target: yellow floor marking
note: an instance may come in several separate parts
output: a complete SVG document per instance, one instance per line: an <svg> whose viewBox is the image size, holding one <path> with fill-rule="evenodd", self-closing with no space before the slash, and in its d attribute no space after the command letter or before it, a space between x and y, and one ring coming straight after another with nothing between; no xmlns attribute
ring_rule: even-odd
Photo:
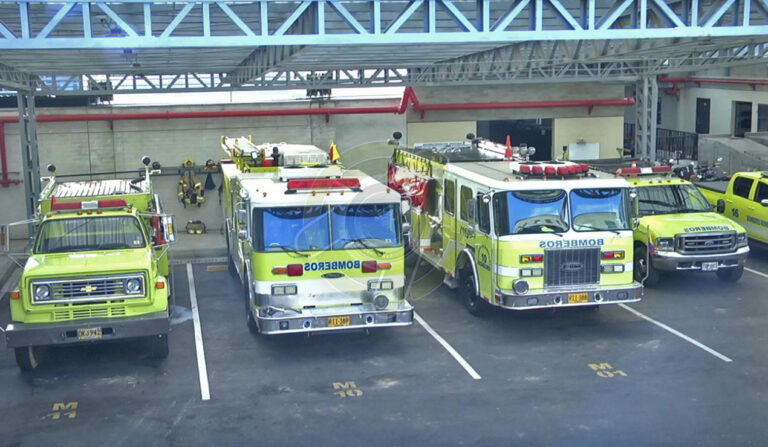
<svg viewBox="0 0 768 447"><path fill-rule="evenodd" d="M206 271L210 272L219 271L224 271L228 270L228 266L225 264L218 264L214 265L207 265L206 267Z"/></svg>

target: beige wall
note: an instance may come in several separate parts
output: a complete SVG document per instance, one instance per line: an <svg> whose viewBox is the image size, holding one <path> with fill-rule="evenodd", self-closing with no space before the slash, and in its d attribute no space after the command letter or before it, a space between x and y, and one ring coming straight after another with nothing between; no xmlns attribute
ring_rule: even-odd
<svg viewBox="0 0 768 447"><path fill-rule="evenodd" d="M476 121L453 121L451 122L416 122L408 123L407 138L407 145L411 146L418 143L431 142L436 142L459 141L465 140L468 133L476 134Z"/></svg>
<svg viewBox="0 0 768 447"><path fill-rule="evenodd" d="M553 144L555 155L559 157L563 146L582 140L587 143L600 143L600 158L618 158L618 153L615 149L623 146L623 130L624 116L614 117L559 118L553 120Z"/></svg>
<svg viewBox="0 0 768 447"><path fill-rule="evenodd" d="M685 87L680 92L678 107L678 128L683 131L690 132L695 132L696 112L696 98L711 98L710 113L710 135L732 135L734 126L733 107L734 101L752 102L752 132L757 132L757 104L768 104L768 92L764 88L753 91L750 87L746 86L727 88L689 88Z"/></svg>

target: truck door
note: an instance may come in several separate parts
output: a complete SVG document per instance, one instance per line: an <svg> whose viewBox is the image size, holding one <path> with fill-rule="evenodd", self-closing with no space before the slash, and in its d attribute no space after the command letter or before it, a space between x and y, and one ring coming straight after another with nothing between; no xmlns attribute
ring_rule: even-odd
<svg viewBox="0 0 768 447"><path fill-rule="evenodd" d="M491 204L491 198L490 194L477 193L475 202L477 209L476 215L477 229L475 247L475 255L481 296L491 298L494 296L492 284L493 284L491 266L493 264L492 253L491 214L490 210Z"/></svg>
<svg viewBox="0 0 768 447"><path fill-rule="evenodd" d="M442 247L443 251L442 256L442 266L449 272L454 272L456 256L456 230L457 232L456 213L457 203L456 184L456 180L446 178L444 182L443 211L443 216Z"/></svg>
<svg viewBox="0 0 768 447"><path fill-rule="evenodd" d="M754 198L746 218L753 237L764 242L768 241L768 179L760 179L757 184L754 194ZM765 200L765 204L762 202Z"/></svg>
<svg viewBox="0 0 768 447"><path fill-rule="evenodd" d="M747 216L754 211L755 204L751 199L754 186L754 179L742 176L737 176L733 179L732 186L732 193L730 197L726 195L726 206L725 215L732 218L747 227L752 227L747 220Z"/></svg>

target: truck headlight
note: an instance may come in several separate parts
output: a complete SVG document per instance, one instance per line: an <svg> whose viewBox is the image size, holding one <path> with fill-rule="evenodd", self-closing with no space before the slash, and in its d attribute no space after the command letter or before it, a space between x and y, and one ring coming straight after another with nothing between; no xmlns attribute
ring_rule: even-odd
<svg viewBox="0 0 768 447"><path fill-rule="evenodd" d="M50 299L51 295L51 290L49 285L45 284L38 284L34 286L33 291L35 300L44 301Z"/></svg>
<svg viewBox="0 0 768 447"><path fill-rule="evenodd" d="M745 233L737 233L736 238L736 243L737 247L744 247L748 245L748 241L747 234Z"/></svg>
<svg viewBox="0 0 768 447"><path fill-rule="evenodd" d="M656 241L656 249L659 251L672 251L674 248L674 239L672 238L658 238Z"/></svg>
<svg viewBox="0 0 768 447"><path fill-rule="evenodd" d="M124 280L124 292L131 295L138 294L142 292L142 285L140 280L136 278L133 278Z"/></svg>
<svg viewBox="0 0 768 447"><path fill-rule="evenodd" d="M529 289L529 285L527 281L526 280L518 279L513 282L513 289L517 295L522 295L527 293Z"/></svg>

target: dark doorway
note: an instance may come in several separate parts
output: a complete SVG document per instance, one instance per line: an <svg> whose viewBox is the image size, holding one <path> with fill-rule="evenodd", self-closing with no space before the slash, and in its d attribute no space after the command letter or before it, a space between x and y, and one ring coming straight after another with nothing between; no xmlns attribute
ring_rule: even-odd
<svg viewBox="0 0 768 447"><path fill-rule="evenodd" d="M768 132L768 105L762 104L758 104L758 115L757 132Z"/></svg>
<svg viewBox="0 0 768 447"><path fill-rule="evenodd" d="M708 98L697 98L696 103L696 115L695 132L698 134L708 134L710 131L710 106L711 100Z"/></svg>
<svg viewBox="0 0 768 447"><path fill-rule="evenodd" d="M734 102L734 137L744 137L746 132L751 132L752 110L752 104L749 102L738 102Z"/></svg>
<svg viewBox="0 0 768 447"><path fill-rule="evenodd" d="M514 146L525 144L536 148L536 152L532 158L535 160L540 160L544 161L552 159L551 155L552 149L552 119L526 119L522 120L509 120L477 121L477 133L478 137L485 138L498 143L504 144L508 135L510 136L511 144ZM555 154L558 156L562 154Z"/></svg>

